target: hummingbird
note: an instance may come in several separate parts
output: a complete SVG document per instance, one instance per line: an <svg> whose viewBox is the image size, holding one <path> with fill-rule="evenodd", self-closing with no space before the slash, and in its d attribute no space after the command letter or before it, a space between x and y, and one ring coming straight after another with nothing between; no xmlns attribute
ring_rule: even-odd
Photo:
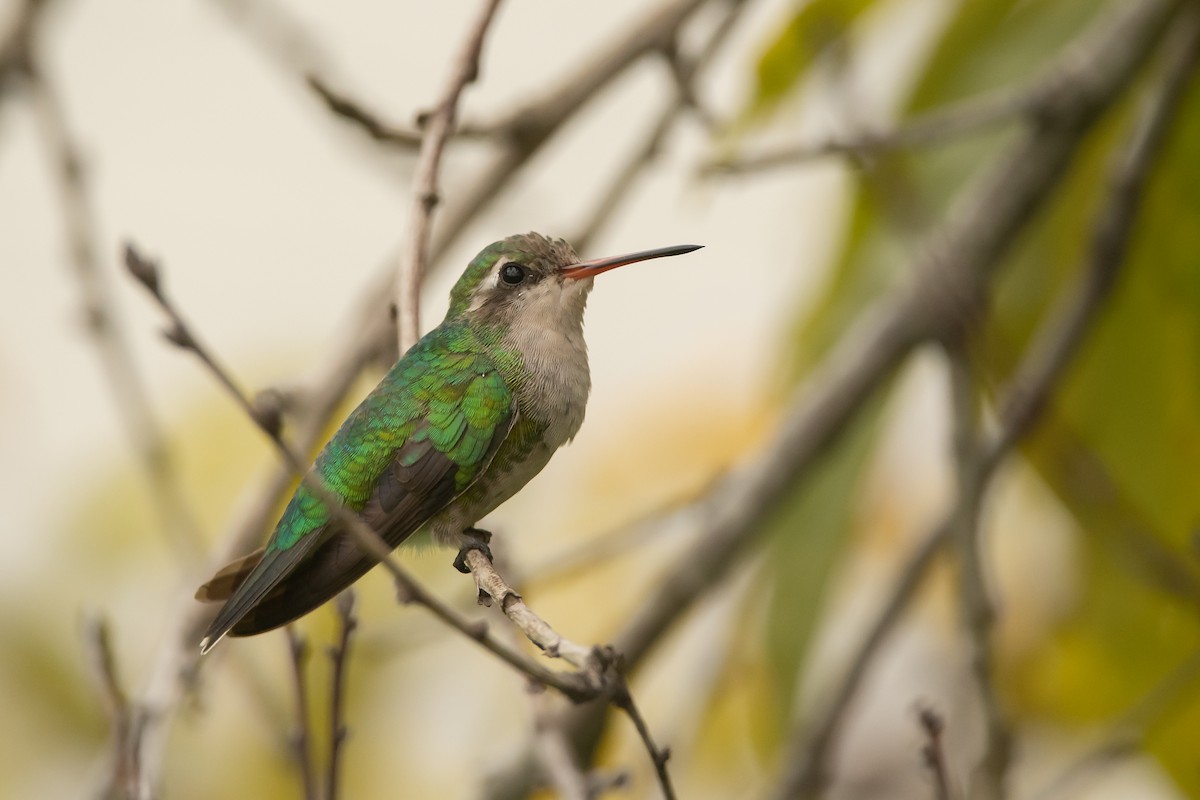
<svg viewBox="0 0 1200 800"><path fill-rule="evenodd" d="M582 319L594 276L623 265L692 252L701 245L679 245L582 262L567 242L530 232L494 242L475 256L451 291L449 308L444 320L404 354L344 422L316 458L311 471L393 549L418 530L427 529L436 543L459 548L455 566L465 572L465 555L471 549L487 550L491 534L475 527L479 520L521 489L544 468L555 451L573 439L582 425L591 383ZM248 636L274 629L309 613L357 580L376 564L335 521L318 496L302 483L292 496L266 545L226 566L196 592L197 600L224 603L200 643L206 653L225 635Z"/></svg>

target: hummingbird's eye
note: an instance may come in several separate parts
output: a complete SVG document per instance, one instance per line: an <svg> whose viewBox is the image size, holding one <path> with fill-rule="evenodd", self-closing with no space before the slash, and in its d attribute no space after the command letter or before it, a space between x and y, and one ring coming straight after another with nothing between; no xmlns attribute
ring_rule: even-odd
<svg viewBox="0 0 1200 800"><path fill-rule="evenodd" d="M500 270L500 277L503 282L510 285L516 285L522 282L526 276L526 268L518 263L509 262Z"/></svg>

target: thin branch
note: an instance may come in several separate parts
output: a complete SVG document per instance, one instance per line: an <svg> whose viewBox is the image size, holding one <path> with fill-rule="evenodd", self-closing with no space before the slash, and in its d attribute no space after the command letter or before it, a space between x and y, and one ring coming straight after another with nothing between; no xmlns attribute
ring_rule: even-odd
<svg viewBox="0 0 1200 800"><path fill-rule="evenodd" d="M636 181L645 171L645 167L657 157L667 136L682 113L690 109L701 115L694 86L701 70L710 63L728 38L736 22L747 5L741 2L730 2L723 18L694 56L688 57L679 52L677 41L664 51L676 89L675 100L662 108L655 123L649 130L641 146L634 151L601 194L580 231L568 238L579 252L586 251L599 230L607 223L626 197Z"/></svg>
<svg viewBox="0 0 1200 800"><path fill-rule="evenodd" d="M353 634L357 627L357 620L354 614L355 596L353 589L348 588L338 595L336 602L339 624L339 637L336 645L329 648L328 654L332 663L330 727L330 759L324 800L336 800L339 790L339 782L344 744L348 734L345 718L346 675L348 667L349 648Z"/></svg>
<svg viewBox="0 0 1200 800"><path fill-rule="evenodd" d="M146 288L168 317L171 324L166 333L167 340L195 354L243 410L265 433L279 455L301 481L325 507L330 516L352 537L357 547L380 563L393 576L400 599L423 606L444 623L456 629L518 671L579 701L601 696L608 688L603 684L597 685L590 673L551 671L532 661L491 634L486 626L468 619L428 591L392 558L391 548L356 514L343 503L314 472L308 470L303 462L282 439L278 428L264 423L256 408L207 348L202 345L163 289L157 264L140 255L131 245L127 245L125 259L130 273Z"/></svg>
<svg viewBox="0 0 1200 800"><path fill-rule="evenodd" d="M919 709L918 720L926 740L922 748L922 759L933 780L935 800L951 800L952 795L950 787L949 770L946 762L943 744L943 737L945 725L943 718L933 709L927 707Z"/></svg>
<svg viewBox="0 0 1200 800"><path fill-rule="evenodd" d="M623 685L621 691L613 697L612 703L624 711L633 723L645 748L648 753L655 768L657 778L665 800L675 800L675 794L667 767L670 756L670 750L666 748L659 748L655 743L649 728L637 707L627 687Z"/></svg>
<svg viewBox="0 0 1200 800"><path fill-rule="evenodd" d="M397 294L399 350L402 354L417 341L420 335L419 294L422 280L427 268L433 213L439 201L438 176L443 149L455 125L459 97L466 86L477 79L484 37L499 4L499 0L483 0L482 8L468 35L466 42L455 60L449 81L437 106L424 118L424 129L413 181L413 199L397 269Z"/></svg>
<svg viewBox="0 0 1200 800"><path fill-rule="evenodd" d="M982 706L984 722L984 751L970 788L971 796L989 800L1002 800L1006 794L1005 783L1012 752L1012 734L999 703L994 684L994 658L991 638L995 622L995 609L988 592L979 521L983 497L993 472L985 472L979 426L979 399L964 340L960 338L945 343L949 372L953 426L954 469L957 482L955 506L950 513L952 535L956 540L960 564L959 595L964 625L968 635L968 659Z"/></svg>
<svg viewBox="0 0 1200 800"><path fill-rule="evenodd" d="M306 79L307 84L324 103L331 113L359 127L372 139L382 144L397 146L404 148L419 149L423 140L423 133L415 128L406 128L382 120L379 115L348 95L335 89L321 76L309 74ZM448 137L454 139L489 139L504 133L493 128L465 123L456 125Z"/></svg>
<svg viewBox="0 0 1200 800"><path fill-rule="evenodd" d="M111 645L108 625L102 618L89 618L84 624L84 640L92 671L96 679L110 724L110 769L102 796L106 798L138 798L143 794L139 784L139 742L136 732L140 724L140 714L130 703L118 677Z"/></svg>
<svg viewBox="0 0 1200 800"><path fill-rule="evenodd" d="M296 727L290 738L290 748L300 773L301 783L305 800L318 800L316 776L316 767L313 756L312 722L308 699L307 684L307 665L309 657L309 648L306 641L296 630L294 625L288 625L285 629L292 671L294 695L296 710Z"/></svg>

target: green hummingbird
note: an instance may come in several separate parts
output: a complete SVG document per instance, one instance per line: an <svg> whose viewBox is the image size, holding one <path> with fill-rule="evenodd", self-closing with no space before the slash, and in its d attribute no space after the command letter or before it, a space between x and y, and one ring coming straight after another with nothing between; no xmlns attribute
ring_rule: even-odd
<svg viewBox="0 0 1200 800"><path fill-rule="evenodd" d="M490 244L474 258L453 288L445 319L404 354L345 421L318 456L312 470L393 549L418 529L427 528L435 542L459 548L456 566L465 571L464 556L470 548L486 550L491 535L474 527L481 518L519 491L581 427L591 382L581 323L594 275L631 263L692 252L698 244L668 247L582 262L567 242L528 232ZM195 594L200 601L225 601L200 644L205 653L226 635L249 636L277 628L317 608L376 565L334 521L319 498L303 484L295 492L265 546L223 568Z"/></svg>

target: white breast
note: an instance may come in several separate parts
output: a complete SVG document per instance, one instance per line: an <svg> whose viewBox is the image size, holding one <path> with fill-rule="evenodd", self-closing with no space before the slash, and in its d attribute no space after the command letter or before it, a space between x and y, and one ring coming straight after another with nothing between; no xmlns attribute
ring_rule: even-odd
<svg viewBox="0 0 1200 800"><path fill-rule="evenodd" d="M543 439L552 451L572 439L581 427L591 384L586 345L582 333L582 326L541 325L536 323L516 326L507 336L508 344L523 355L528 378L517 388L517 399L522 412L548 425Z"/></svg>

